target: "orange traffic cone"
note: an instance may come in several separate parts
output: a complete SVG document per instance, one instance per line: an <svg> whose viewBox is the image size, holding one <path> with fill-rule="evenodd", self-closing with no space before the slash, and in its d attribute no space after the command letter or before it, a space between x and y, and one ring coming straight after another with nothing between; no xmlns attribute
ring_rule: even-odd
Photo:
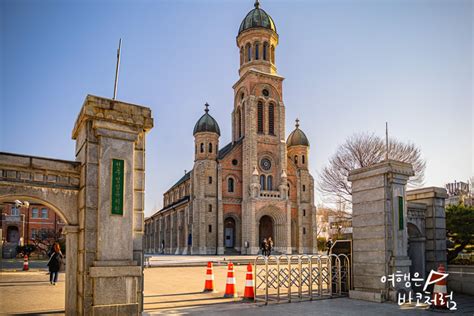
<svg viewBox="0 0 474 316"><path fill-rule="evenodd" d="M244 295L244 300L254 300L254 283L253 278L252 265L249 263L247 267L246 279Z"/></svg>
<svg viewBox="0 0 474 316"><path fill-rule="evenodd" d="M447 309L447 282L446 278L441 278L441 276L433 276L434 281L438 279L439 279L434 286L433 291L433 296L434 308L439 309ZM445 274L446 272L445 268L443 264L440 264L437 272L441 274Z"/></svg>
<svg viewBox="0 0 474 316"><path fill-rule="evenodd" d="M23 271L28 271L29 269L28 257L26 254L24 257Z"/></svg>
<svg viewBox="0 0 474 316"><path fill-rule="evenodd" d="M209 261L207 265L206 273L206 277L204 291L202 292L214 292L214 278L212 262Z"/></svg>
<svg viewBox="0 0 474 316"><path fill-rule="evenodd" d="M228 272L226 286L224 297L227 298L234 298L238 297L238 296L235 290L235 283L236 283L234 275L234 266L232 262L229 262L228 267Z"/></svg>

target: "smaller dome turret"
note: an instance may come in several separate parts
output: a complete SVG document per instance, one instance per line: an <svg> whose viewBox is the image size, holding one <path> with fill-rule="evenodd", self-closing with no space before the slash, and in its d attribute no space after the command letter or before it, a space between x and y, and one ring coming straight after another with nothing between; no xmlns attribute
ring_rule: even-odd
<svg viewBox="0 0 474 316"><path fill-rule="evenodd" d="M205 114L201 116L201 117L196 123L193 131L193 135L196 135L197 133L204 132L210 132L218 134L220 137L220 129L216 120L208 113L209 109L208 110L209 105L207 102L205 105Z"/></svg>
<svg viewBox="0 0 474 316"><path fill-rule="evenodd" d="M308 139L304 132L300 129L299 128L299 119L296 119L295 130L288 136L287 143L287 147L298 146L310 146L309 143Z"/></svg>

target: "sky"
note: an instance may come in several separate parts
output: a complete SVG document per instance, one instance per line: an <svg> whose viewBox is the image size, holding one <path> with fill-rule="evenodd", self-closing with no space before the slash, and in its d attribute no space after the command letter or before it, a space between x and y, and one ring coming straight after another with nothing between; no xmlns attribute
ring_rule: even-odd
<svg viewBox="0 0 474 316"><path fill-rule="evenodd" d="M155 126L147 135L146 152L146 216L150 215L162 206L162 194L193 166L194 150L192 131L195 123L203 113L205 101L210 104L210 114L220 123L222 147L230 141L233 94L232 86L238 79L239 55L236 38L241 21L253 7L253 0L110 1L2 0L0 6L0 151L70 160L74 160L75 143L70 134L86 94L112 98L118 40L123 39L118 94L118 100L151 107ZM286 108L287 136L292 130L297 117L311 144L309 165L317 183L318 175L341 143L354 133L367 132L383 136L387 120L391 137L417 144L427 162L425 186L443 186L448 182L466 180L474 174L473 149L473 1L463 0L260 0L261 6L274 19L279 37L276 58L278 73L284 77L283 96ZM325 202L316 190L316 202Z"/></svg>

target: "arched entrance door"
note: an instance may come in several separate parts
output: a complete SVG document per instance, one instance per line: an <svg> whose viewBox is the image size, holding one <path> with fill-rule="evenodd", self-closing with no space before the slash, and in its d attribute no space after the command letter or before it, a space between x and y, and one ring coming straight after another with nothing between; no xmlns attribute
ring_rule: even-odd
<svg viewBox="0 0 474 316"><path fill-rule="evenodd" d="M271 237L274 243L275 243L274 233L273 224L273 220L270 216L266 215L262 216L259 222L259 242L262 242L263 239Z"/></svg>
<svg viewBox="0 0 474 316"><path fill-rule="evenodd" d="M235 226L236 228L235 220L230 217L225 220L224 226L225 224L224 235L225 247L228 248L234 248L235 246Z"/></svg>
<svg viewBox="0 0 474 316"><path fill-rule="evenodd" d="M8 226L7 231L7 242L16 243L18 243L20 237L18 227L14 226Z"/></svg>

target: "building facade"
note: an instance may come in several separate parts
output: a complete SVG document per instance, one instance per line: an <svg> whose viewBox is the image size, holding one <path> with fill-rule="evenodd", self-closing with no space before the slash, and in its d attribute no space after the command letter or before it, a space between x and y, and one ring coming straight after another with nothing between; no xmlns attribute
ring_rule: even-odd
<svg viewBox="0 0 474 316"><path fill-rule="evenodd" d="M36 239L41 238L46 235L60 235L65 223L55 211L44 205L32 203L27 207L18 207L13 203L2 203L0 207L1 218L0 227L2 230L2 257L9 258L16 256L16 246L30 244Z"/></svg>
<svg viewBox="0 0 474 316"><path fill-rule="evenodd" d="M186 174L163 195L163 208L145 220L145 250L149 252L161 252L173 254L221 254L228 253L257 254L262 240L271 236L274 243L274 251L281 253L313 253L317 251L316 210L314 203L314 180L309 171L309 141L296 120L296 127L286 139L285 108L282 97L284 78L277 73L276 62L276 50L279 38L274 21L261 7L257 0L254 8L246 15L240 26L236 41L240 57L239 79L234 85L234 104L231 115L232 132L231 143L220 147L220 129L216 120L210 115L207 103L204 115L197 121L193 133L195 141L195 162L192 170Z"/></svg>

